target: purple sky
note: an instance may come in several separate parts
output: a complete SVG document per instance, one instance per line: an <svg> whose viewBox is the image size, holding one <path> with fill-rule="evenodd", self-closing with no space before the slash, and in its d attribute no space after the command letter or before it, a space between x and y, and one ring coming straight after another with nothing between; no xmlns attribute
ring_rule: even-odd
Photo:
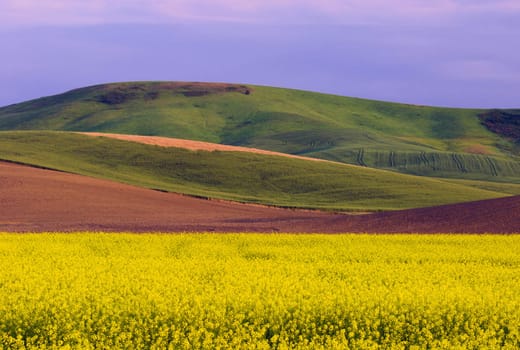
<svg viewBox="0 0 520 350"><path fill-rule="evenodd" d="M520 0L223 0L0 0L0 40L2 44L0 72L0 106L88 85L117 81L154 80L218 81L290 87L360 97L418 104L467 107L520 107Z"/></svg>

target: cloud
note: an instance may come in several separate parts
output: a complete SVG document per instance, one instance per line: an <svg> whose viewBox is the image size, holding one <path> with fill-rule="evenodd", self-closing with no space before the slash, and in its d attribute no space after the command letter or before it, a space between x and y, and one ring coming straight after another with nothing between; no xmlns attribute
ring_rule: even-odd
<svg viewBox="0 0 520 350"><path fill-rule="evenodd" d="M507 14L520 12L520 1L514 0L358 0L253 0L246 1L232 0L58 0L2 0L0 4L0 26L65 25L112 23L132 23L136 22L155 23L210 21L271 23L328 23L347 24L397 22L417 22L445 20L448 16L457 16L462 14L495 13Z"/></svg>
<svg viewBox="0 0 520 350"><path fill-rule="evenodd" d="M520 77L520 72L517 67L513 67L501 62L486 60L470 59L472 60L459 60L442 63L437 68L438 72L443 75L447 79L453 80L476 81L481 81L517 82Z"/></svg>
<svg viewBox="0 0 520 350"><path fill-rule="evenodd" d="M118 0L113 1L103 0L4 0L0 4L0 26L17 27L48 25L52 26L71 25L84 25L93 24L116 23L150 22L154 8L147 9L146 5L146 1L138 0L130 0L128 1Z"/></svg>

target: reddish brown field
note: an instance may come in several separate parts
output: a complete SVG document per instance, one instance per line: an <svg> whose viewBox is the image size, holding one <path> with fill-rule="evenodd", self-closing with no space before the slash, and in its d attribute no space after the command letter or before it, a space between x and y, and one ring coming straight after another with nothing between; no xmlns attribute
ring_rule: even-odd
<svg viewBox="0 0 520 350"><path fill-rule="evenodd" d="M201 232L206 231L229 232L309 232L332 233L345 232L400 233L415 232L426 233L449 232L472 233L520 233L520 196L431 208L361 215L349 215L300 210L292 210L211 200L204 200L176 194L155 191L88 177L0 162L0 231L17 232L72 231L117 231L140 232L150 231L173 232Z"/></svg>

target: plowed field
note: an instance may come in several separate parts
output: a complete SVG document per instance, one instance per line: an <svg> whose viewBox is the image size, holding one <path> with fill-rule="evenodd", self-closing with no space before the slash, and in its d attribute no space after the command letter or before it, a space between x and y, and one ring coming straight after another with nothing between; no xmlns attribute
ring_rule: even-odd
<svg viewBox="0 0 520 350"><path fill-rule="evenodd" d="M232 232L318 232L326 233L353 232L385 233L390 232L409 232L432 233L438 232L483 233L520 233L520 196L430 208L361 215L351 215L313 211L285 209L201 199L150 190L103 180L15 164L0 162L0 231L24 232L63 231L118 231L141 232L149 231L172 232L199 232L203 231Z"/></svg>

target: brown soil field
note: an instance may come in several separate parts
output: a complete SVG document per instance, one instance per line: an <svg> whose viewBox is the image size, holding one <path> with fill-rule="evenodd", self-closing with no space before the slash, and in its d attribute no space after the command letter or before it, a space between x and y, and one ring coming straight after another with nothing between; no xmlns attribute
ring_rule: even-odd
<svg viewBox="0 0 520 350"><path fill-rule="evenodd" d="M331 162L326 160L289 154L246 147L234 146L211 143L206 142L166 137L133 135L105 133L89 132L77 132L80 134L97 137L107 137L127 141L137 142L139 143L164 147L171 147L182 148L197 151L219 151L242 152L246 152L260 154L281 156L286 157L307 160L326 162Z"/></svg>
<svg viewBox="0 0 520 350"><path fill-rule="evenodd" d="M0 232L90 231L123 232L291 232L306 233L310 232L325 233L356 232L379 233L439 233L520 233L520 196L430 208L371 214L355 215L275 208L222 201L198 199L177 194L160 192L88 177L4 162L0 162Z"/></svg>

